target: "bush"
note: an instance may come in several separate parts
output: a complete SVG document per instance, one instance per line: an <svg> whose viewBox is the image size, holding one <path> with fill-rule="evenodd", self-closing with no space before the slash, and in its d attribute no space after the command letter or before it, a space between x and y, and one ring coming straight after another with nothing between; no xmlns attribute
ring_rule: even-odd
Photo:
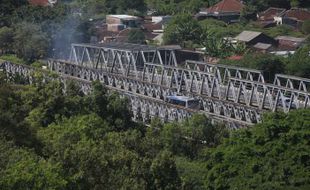
<svg viewBox="0 0 310 190"><path fill-rule="evenodd" d="M302 32L305 34L310 34L310 20L307 20L303 23L302 28Z"/></svg>
<svg viewBox="0 0 310 190"><path fill-rule="evenodd" d="M19 64L25 64L25 61L24 61L16 56L15 54L8 54L0 56L0 59L14 63Z"/></svg>

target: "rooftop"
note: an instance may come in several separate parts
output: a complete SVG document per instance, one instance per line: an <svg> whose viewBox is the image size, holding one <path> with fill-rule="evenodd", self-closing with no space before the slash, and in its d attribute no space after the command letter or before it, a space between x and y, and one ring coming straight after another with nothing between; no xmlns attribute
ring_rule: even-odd
<svg viewBox="0 0 310 190"><path fill-rule="evenodd" d="M110 42L109 43L105 43L98 45L101 47L109 48L114 49L126 50L133 51L152 51L156 50L156 47L148 45L135 44L129 43Z"/></svg>
<svg viewBox="0 0 310 190"><path fill-rule="evenodd" d="M263 21L270 20L274 20L274 17L284 13L286 10L282 8L279 8L271 7L269 8L263 12L259 13L259 20L265 20Z"/></svg>
<svg viewBox="0 0 310 190"><path fill-rule="evenodd" d="M82 47L99 48L106 48L119 50L126 51L155 51L157 48L155 46L136 44L120 42L103 42L105 43L95 44L86 43L82 44L71 44L78 47Z"/></svg>
<svg viewBox="0 0 310 190"><path fill-rule="evenodd" d="M207 11L208 13L217 12L241 12L244 6L241 1L237 0L223 0L218 3L208 8Z"/></svg>
<svg viewBox="0 0 310 190"><path fill-rule="evenodd" d="M261 43L260 42L256 44L252 47L263 50L266 50L268 49L273 46L271 44Z"/></svg>
<svg viewBox="0 0 310 190"><path fill-rule="evenodd" d="M58 1L56 0L28 0L28 1L31 5L46 6L54 4Z"/></svg>
<svg viewBox="0 0 310 190"><path fill-rule="evenodd" d="M262 34L262 32L248 31L244 31L242 32L237 36L234 38L239 41L248 42L252 40Z"/></svg>
<svg viewBox="0 0 310 190"><path fill-rule="evenodd" d="M128 15L107 15L107 17L114 17L120 19L139 19L139 17Z"/></svg>
<svg viewBox="0 0 310 190"><path fill-rule="evenodd" d="M310 11L309 11L305 9L297 8L293 8L289 10L282 14L283 17L287 17L296 19L297 20L304 21L310 19Z"/></svg>
<svg viewBox="0 0 310 190"><path fill-rule="evenodd" d="M300 38L288 36L278 36L274 39L279 40L285 40L289 41L302 43L303 42L307 39L305 38Z"/></svg>

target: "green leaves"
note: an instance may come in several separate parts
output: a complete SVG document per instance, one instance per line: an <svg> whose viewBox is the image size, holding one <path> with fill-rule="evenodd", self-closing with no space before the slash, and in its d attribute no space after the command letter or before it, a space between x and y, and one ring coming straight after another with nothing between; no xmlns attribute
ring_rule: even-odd
<svg viewBox="0 0 310 190"><path fill-rule="evenodd" d="M33 62L35 59L42 58L46 55L47 55L47 51L49 43L48 36L47 38L46 33L42 32L41 28L37 25L35 24L25 23L21 23L17 25L16 25L14 37L14 48L18 56L22 58L26 61L29 62Z"/></svg>
<svg viewBox="0 0 310 190"><path fill-rule="evenodd" d="M173 17L171 21L170 21L165 29L164 34L164 43L169 44L180 44L183 46L186 44L184 43L190 41L194 42L197 42L198 38L200 35L202 30L197 20L196 20L189 14L181 14L174 17Z"/></svg>
<svg viewBox="0 0 310 190"><path fill-rule="evenodd" d="M67 84L66 95L63 91L59 82L37 83L31 86L11 85L3 81L0 86L0 189L152 189L279 189L284 188L307 189L310 183L309 143L310 135L310 110L296 110L289 113L272 113L264 115L263 122L252 128L228 132L224 126L212 124L210 120L204 115L195 115L191 118L181 123L175 123L163 124L158 118L153 120L150 127L132 122L127 100L120 98L118 94L108 94L105 88L98 82L93 83L93 91L88 95L83 95L77 85L72 82Z"/></svg>
<svg viewBox="0 0 310 190"><path fill-rule="evenodd" d="M265 117L263 123L253 128L234 132L232 137L228 139L225 143L217 147L215 151L207 152L212 155L206 155L208 165L207 167L211 169L205 182L207 189L222 188L234 189L242 187L246 189L255 188L260 188L264 189L272 184L273 189L307 186L310 181L300 175L302 172L304 176L309 176L309 167L307 159L309 155L309 150L307 153L303 151L309 149L309 145L306 141L307 136L300 135L300 133L309 134L309 122L310 114L309 110L297 110L286 114L280 113L270 114ZM266 140L262 144L262 138Z"/></svg>
<svg viewBox="0 0 310 190"><path fill-rule="evenodd" d="M67 183L62 176L62 172L61 168L59 164L55 164L49 161L44 160L31 151L23 148L18 148L14 146L8 142L1 140L1 144L0 148L1 152L0 161L0 189L14 189L18 190L27 189L33 189L37 190L46 189L64 189Z"/></svg>

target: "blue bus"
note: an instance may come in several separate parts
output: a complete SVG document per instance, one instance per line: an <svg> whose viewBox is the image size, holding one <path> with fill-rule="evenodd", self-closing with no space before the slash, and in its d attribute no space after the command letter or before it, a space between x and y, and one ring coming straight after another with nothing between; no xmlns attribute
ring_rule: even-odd
<svg viewBox="0 0 310 190"><path fill-rule="evenodd" d="M192 109L198 109L199 111L200 107L200 101L197 99L185 96L166 96L166 102L177 105Z"/></svg>

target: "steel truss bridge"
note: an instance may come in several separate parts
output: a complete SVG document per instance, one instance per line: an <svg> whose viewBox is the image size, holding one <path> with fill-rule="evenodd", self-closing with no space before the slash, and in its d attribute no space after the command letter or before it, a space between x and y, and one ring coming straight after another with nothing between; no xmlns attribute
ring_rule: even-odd
<svg viewBox="0 0 310 190"><path fill-rule="evenodd" d="M174 49L164 48L159 48L143 45L120 43L109 43L100 45L80 44L72 44L69 60L58 60L52 59L48 60L48 69L59 74L59 78L65 85L67 80L75 80L80 86L83 92L87 94L91 91L91 81L98 80L109 89L129 98L134 119L148 123L152 117L158 117L165 121L179 121L189 117L194 113L201 113L205 114L215 121L220 121L234 128L250 125L261 122L263 113L267 111L281 111L288 112L292 109L306 108L310 107L309 97L310 79L279 74L275 75L274 83L267 83L264 79L262 71L238 67L187 60L183 63L178 62ZM198 98L201 103L201 110L195 110L165 102L167 95L181 95ZM31 78L34 68L27 66L4 62L1 66L7 73L16 74Z"/></svg>

